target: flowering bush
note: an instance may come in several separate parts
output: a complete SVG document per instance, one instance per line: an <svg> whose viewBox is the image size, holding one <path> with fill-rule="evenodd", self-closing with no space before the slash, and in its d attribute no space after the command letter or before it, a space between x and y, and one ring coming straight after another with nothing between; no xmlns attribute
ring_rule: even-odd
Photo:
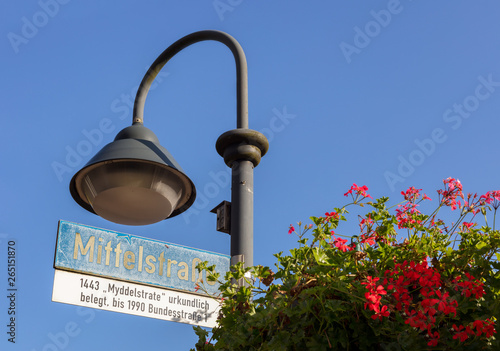
<svg viewBox="0 0 500 351"><path fill-rule="evenodd" d="M205 329L194 327L199 339L195 350L484 350L500 350L500 342L495 338L500 309L499 231L495 229L495 216L500 203L500 191L491 191L481 196L463 193L461 182L449 177L444 182L444 189L438 191L437 209L429 215L419 212L419 203L432 200L413 186L402 193L404 202L387 208L388 197L372 200L367 187L354 184L345 195L353 200L347 205L311 219L313 224L290 226L288 234L297 234L299 246L286 255L278 252L276 270L261 266L244 268L242 264L234 266L221 283L221 308L217 327L213 328L211 338ZM347 219L350 206L359 206L368 212L358 217L359 233L348 236L340 235L340 224ZM458 218L448 225L438 217L438 212L448 206ZM219 280L213 268L202 263L198 268L209 271L207 280ZM240 279L246 280L247 285L239 289L233 282ZM487 216L492 213L493 221L491 227ZM479 218L484 225L477 224Z"/></svg>

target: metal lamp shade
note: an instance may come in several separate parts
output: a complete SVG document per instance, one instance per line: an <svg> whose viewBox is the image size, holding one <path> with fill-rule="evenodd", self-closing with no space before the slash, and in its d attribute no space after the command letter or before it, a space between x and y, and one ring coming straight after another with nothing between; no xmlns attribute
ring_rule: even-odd
<svg viewBox="0 0 500 351"><path fill-rule="evenodd" d="M158 140L154 133L140 123L136 123L120 131L114 141L107 145L92 158L80 171L75 174L70 183L70 191L76 202L86 209L112 222L128 225L142 225L151 224L178 215L190 207L195 200L196 194L194 184L183 172L180 167L167 150L160 145Z"/></svg>

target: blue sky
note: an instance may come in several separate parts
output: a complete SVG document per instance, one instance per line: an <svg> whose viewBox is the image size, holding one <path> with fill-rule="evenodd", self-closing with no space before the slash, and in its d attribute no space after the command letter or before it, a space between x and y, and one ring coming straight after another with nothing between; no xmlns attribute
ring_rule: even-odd
<svg viewBox="0 0 500 351"><path fill-rule="evenodd" d="M350 2L258 1L239 0L199 1L104 1L33 0L3 3L0 13L0 53L2 120L0 191L3 201L0 223L0 296L7 294L7 242L15 239L18 252L17 344L7 342L6 330L8 299L0 299L1 350L62 350L49 336L73 331L67 340L66 350L143 349L188 350L197 340L189 325L73 306L52 302L53 264L57 224L61 219L229 255L229 236L215 231L215 216L208 211L230 196L228 169L213 147L219 135L235 127L235 88L234 61L228 49L216 42L201 42L183 51L165 66L146 102L145 125L154 132L197 186L198 200L184 215L152 225L137 228L111 223L82 209L72 199L67 186L72 176L121 129L131 124L131 102L147 68L166 47L188 33L205 29L223 30L237 39L245 50L249 69L249 126L268 136L270 149L255 171L255 264L274 265L273 253L293 248L296 240L287 234L288 225L317 216L345 203L343 195L353 183L368 186L373 197L389 196L399 203L399 192L411 186L424 189L432 199L446 177L460 178L466 192L484 192L499 189L497 136L500 125L500 4L495 1L436 2L403 0Z"/></svg>

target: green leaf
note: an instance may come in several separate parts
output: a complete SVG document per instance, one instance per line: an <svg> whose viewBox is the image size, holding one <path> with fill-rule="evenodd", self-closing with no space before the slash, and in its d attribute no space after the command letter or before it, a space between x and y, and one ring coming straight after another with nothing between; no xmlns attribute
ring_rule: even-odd
<svg viewBox="0 0 500 351"><path fill-rule="evenodd" d="M483 241L481 241L477 243L476 246L477 249L480 250L488 245L488 244Z"/></svg>
<svg viewBox="0 0 500 351"><path fill-rule="evenodd" d="M319 247L317 247L313 249L313 254L316 261L319 265L330 265L332 264L331 260L328 256L325 250Z"/></svg>
<svg viewBox="0 0 500 351"><path fill-rule="evenodd" d="M331 311L334 312L341 312L346 310L343 306L347 303L342 300L327 300L325 303L325 307Z"/></svg>
<svg viewBox="0 0 500 351"><path fill-rule="evenodd" d="M306 245L308 240L308 238L305 238L298 240L298 244L299 243L303 245Z"/></svg>

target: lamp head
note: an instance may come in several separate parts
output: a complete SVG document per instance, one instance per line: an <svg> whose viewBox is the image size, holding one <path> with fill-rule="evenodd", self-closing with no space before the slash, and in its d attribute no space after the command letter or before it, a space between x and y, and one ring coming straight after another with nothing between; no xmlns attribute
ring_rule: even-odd
<svg viewBox="0 0 500 351"><path fill-rule="evenodd" d="M167 218L173 217L187 210L194 202L196 195L196 191L193 183L183 172L181 168L167 150L161 146L155 134L141 123L135 123L119 132L114 141L105 146L79 171L74 175L70 183L70 192L76 202L85 209L113 222L128 225L143 225L155 223Z"/></svg>

